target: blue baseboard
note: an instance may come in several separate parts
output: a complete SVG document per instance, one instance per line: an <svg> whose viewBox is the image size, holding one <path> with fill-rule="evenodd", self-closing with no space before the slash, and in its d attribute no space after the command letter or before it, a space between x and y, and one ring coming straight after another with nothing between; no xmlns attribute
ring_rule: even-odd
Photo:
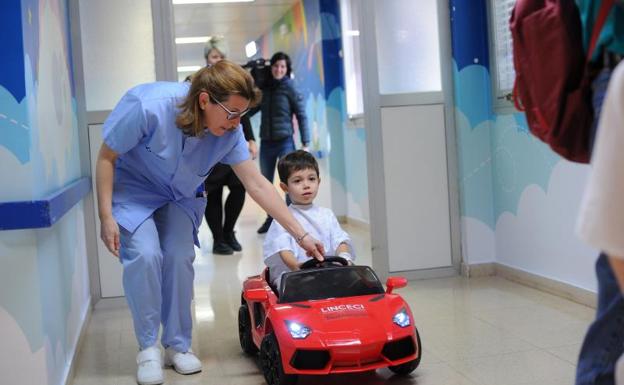
<svg viewBox="0 0 624 385"><path fill-rule="evenodd" d="M26 201L0 202L0 230L9 230L43 228L50 227L73 207L82 200L85 195L91 190L91 181L89 177L83 177L67 185L59 190L40 200Z"/></svg>

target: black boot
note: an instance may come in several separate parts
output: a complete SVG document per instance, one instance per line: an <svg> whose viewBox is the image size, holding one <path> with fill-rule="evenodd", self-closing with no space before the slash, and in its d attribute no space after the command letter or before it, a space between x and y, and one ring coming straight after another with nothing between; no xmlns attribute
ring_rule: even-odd
<svg viewBox="0 0 624 385"><path fill-rule="evenodd" d="M224 241L214 241L213 246L213 251L212 249L213 254L230 255L234 253L234 251L230 245Z"/></svg>
<svg viewBox="0 0 624 385"><path fill-rule="evenodd" d="M242 247L235 237L235 233L233 230L232 232L224 233L224 237L225 243L227 243L234 251L238 252L242 251Z"/></svg>
<svg viewBox="0 0 624 385"><path fill-rule="evenodd" d="M265 221L257 231L258 234L263 234L267 232L272 222L272 218L271 217L267 217L267 218Z"/></svg>

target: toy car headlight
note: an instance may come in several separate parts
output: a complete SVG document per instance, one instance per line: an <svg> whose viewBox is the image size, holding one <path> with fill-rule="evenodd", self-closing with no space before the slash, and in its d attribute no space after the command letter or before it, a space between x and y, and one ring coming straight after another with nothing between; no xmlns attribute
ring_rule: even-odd
<svg viewBox="0 0 624 385"><path fill-rule="evenodd" d="M286 321L286 324L290 334L293 338L298 339L305 339L307 336L311 334L311 329L308 327L299 323L290 321Z"/></svg>
<svg viewBox="0 0 624 385"><path fill-rule="evenodd" d="M411 324L410 319L410 317L405 308L402 308L399 312L394 315L393 320L394 323L403 328L408 326Z"/></svg>

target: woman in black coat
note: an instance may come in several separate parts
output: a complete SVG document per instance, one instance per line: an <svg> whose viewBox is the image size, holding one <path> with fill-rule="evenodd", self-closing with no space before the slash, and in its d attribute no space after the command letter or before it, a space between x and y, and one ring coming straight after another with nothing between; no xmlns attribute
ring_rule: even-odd
<svg viewBox="0 0 624 385"><path fill-rule="evenodd" d="M262 114L260 132L261 143L260 148L260 164L261 172L268 180L272 182L277 161L283 156L295 150L294 137L293 115L297 120L303 149L307 151L310 139L310 135L302 95L296 90L291 77L291 62L289 56L282 52L276 52L270 60L272 78L262 90L263 95L260 107ZM262 226L258 229L258 233L266 233L273 219L268 215Z"/></svg>

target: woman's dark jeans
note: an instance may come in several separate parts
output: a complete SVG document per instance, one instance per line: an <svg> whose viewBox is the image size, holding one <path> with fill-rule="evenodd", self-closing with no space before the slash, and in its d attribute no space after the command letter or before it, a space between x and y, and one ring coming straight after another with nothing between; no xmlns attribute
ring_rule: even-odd
<svg viewBox="0 0 624 385"><path fill-rule="evenodd" d="M287 138L275 141L261 140L259 159L260 157L260 167L262 175L266 177L271 183L273 181L276 165L279 159L289 153L295 151L294 139L291 137L287 137ZM286 205L290 204L290 198L286 194Z"/></svg>
<svg viewBox="0 0 624 385"><path fill-rule="evenodd" d="M616 361L624 351L624 299L607 258L603 252L598 259L596 266L596 272L598 280L598 305L595 319L588 329L582 345L577 366L576 385L614 385L614 369Z"/></svg>

